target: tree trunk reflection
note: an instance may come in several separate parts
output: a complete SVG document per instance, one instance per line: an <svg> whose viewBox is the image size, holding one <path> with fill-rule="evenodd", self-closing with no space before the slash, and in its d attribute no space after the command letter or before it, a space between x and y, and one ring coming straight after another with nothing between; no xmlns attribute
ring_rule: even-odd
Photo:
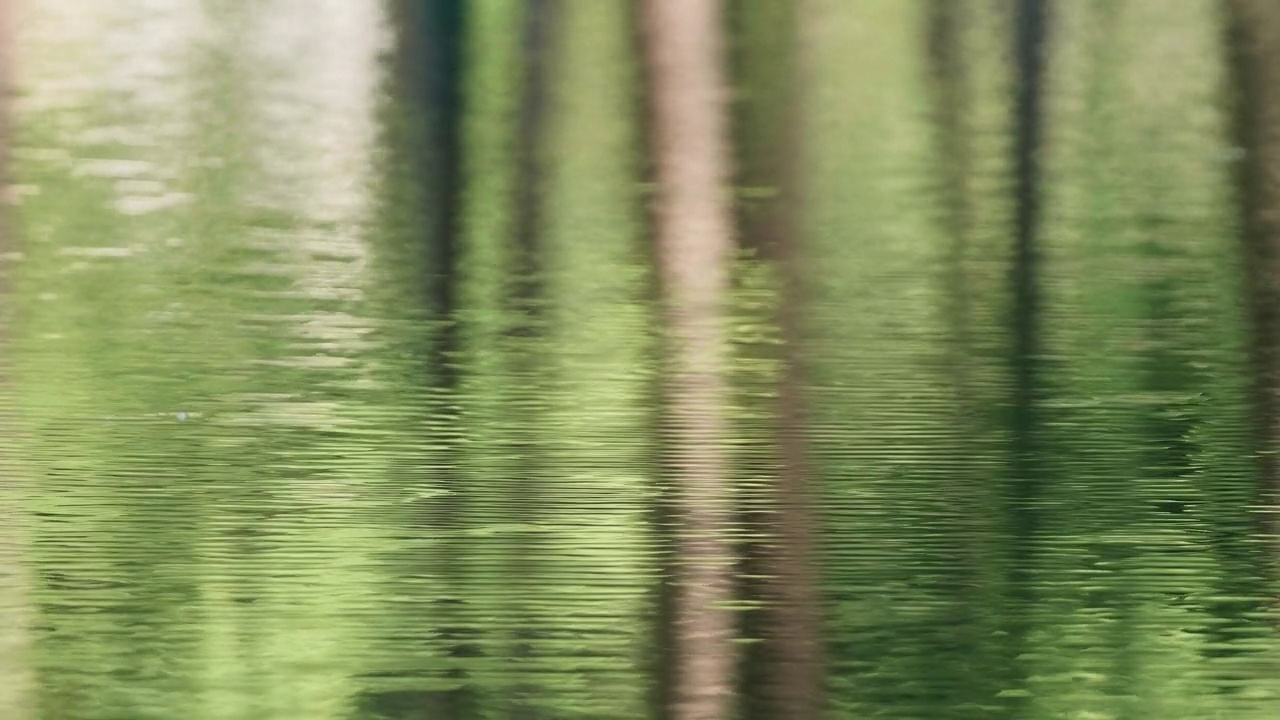
<svg viewBox="0 0 1280 720"><path fill-rule="evenodd" d="M814 522L806 442L803 359L802 232L798 165L801 157L802 48L800 35L805 4L778 0L738 0L734 7L738 45L735 52L736 84L741 98L736 115L736 137L741 157L738 173L741 244L769 277L773 298L763 304L765 316L756 319L778 335L760 349L769 368L759 395L766 398L763 416L769 418L762 442L760 473L766 480L744 515L751 539L745 545L744 583L749 596L759 597L763 607L747 615L746 636L760 638L746 649L742 676L744 718L764 720L800 720L818 717L822 703L818 597L814 552Z"/></svg>
<svg viewBox="0 0 1280 720"><path fill-rule="evenodd" d="M1258 501L1260 530L1268 537L1273 563L1280 533L1280 415L1280 6L1265 0L1228 0L1228 40L1235 79L1235 126L1237 141L1243 154L1237 175L1247 299L1252 323L1252 349L1255 426L1259 478Z"/></svg>
<svg viewBox="0 0 1280 720"><path fill-rule="evenodd" d="M667 349L664 405L673 475L677 486L673 662L675 666L670 713L671 720L721 720L728 717L731 697L733 622L726 604L732 591L732 547L725 533L732 518L727 472L725 403L726 399L724 318L732 224L726 186L729 178L721 4L716 0L647 0L642 4L643 46L649 89L651 143L657 190L654 217Z"/></svg>

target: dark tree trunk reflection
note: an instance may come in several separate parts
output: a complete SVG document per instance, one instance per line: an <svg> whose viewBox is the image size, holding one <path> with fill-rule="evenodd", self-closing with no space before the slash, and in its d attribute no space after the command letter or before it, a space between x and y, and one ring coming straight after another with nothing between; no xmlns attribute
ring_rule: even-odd
<svg viewBox="0 0 1280 720"><path fill-rule="evenodd" d="M533 528L545 515L544 485L548 477L548 462L545 451L543 396L549 390L544 378L549 368L545 348L545 281L543 267L547 128L552 62L555 52L555 27L559 19L559 0L528 0L523 7L519 56L522 72L515 131L514 177L508 299L510 314L509 376L512 381L505 414L510 425L510 448L518 462L510 470L509 521ZM538 573L537 560L550 552L536 533L516 533L508 551L513 588L512 611L516 624L510 656L518 661L528 661L538 655L539 618L528 600L537 592ZM537 720L541 715L536 684L518 677L507 699L505 717L514 720Z"/></svg>
<svg viewBox="0 0 1280 720"><path fill-rule="evenodd" d="M747 594L762 600L762 608L746 615L745 635L760 639L746 648L742 676L744 717L749 719L796 720L818 717L822 703L818 597L814 550L814 520L806 445L802 334L802 239L798 174L801 151L801 47L799 34L803 4L779 0L738 0L734 4L737 86L742 101L737 108L736 139L741 152L737 185L742 189L739 213L742 246L776 279L777 297L763 323L776 327L779 342L763 350L776 368L761 395L772 402L763 414L771 419L761 471L771 480L743 514L754 540L746 543L742 583Z"/></svg>
<svg viewBox="0 0 1280 720"><path fill-rule="evenodd" d="M980 3L964 0L933 0L928 6L925 42L934 149L937 160L935 199L944 261L940 272L941 314L946 333L943 360L953 399L954 427L946 449L952 477L937 491L945 503L947 548L937 562L941 569L931 589L947 608L924 671L939 690L935 703L940 708L974 707L985 703L1003 688L989 670L993 651L990 638L1002 622L992 610L993 565L989 551L993 522L990 490L979 489L989 475L974 453L974 446L991 443L990 397L984 394L983 371L993 360L981 334L984 278L978 269L985 253L977 228L982 196L975 190L976 160L974 65L978 60L970 39L981 31Z"/></svg>
<svg viewBox="0 0 1280 720"><path fill-rule="evenodd" d="M1012 273L1013 295L1012 329L1013 423L1017 440L1014 457L1026 461L1034 456L1031 431L1036 424L1040 339L1039 251L1036 235L1040 219L1040 160L1043 106L1044 47L1048 15L1045 0L1018 0L1016 27L1016 76L1014 158L1014 252ZM1037 493L1034 475L1018 472L1014 486L1016 510L1028 510ZM1029 535L1036 530L1034 512L1018 513L1021 531Z"/></svg>
<svg viewBox="0 0 1280 720"><path fill-rule="evenodd" d="M445 469L440 482L452 489L425 509L415 511L414 524L424 528L455 528L467 514L466 494L460 491L457 412L459 335L455 316L459 301L457 289L463 167L465 0L393 0L388 8L396 35L388 55L385 139L389 154L385 218L391 225L388 241L393 246L381 248L389 262L410 268L413 275L402 280L419 292L420 306L397 309L409 318L430 317L431 334L407 350L421 361L420 372L405 381L423 395L426 419L419 425L430 434L435 456L427 459L428 465ZM439 717L472 718L480 701L463 666L478 653L465 598L467 590L466 549L453 531L432 572L445 580L427 610L448 660L440 674L448 689L370 691L357 701L360 709L389 720L416 720ZM409 575L423 571L411 565Z"/></svg>
<svg viewBox="0 0 1280 720"><path fill-rule="evenodd" d="M1007 506L1011 550L1006 575L1011 605L1006 618L1011 707L1018 708L1028 678L1021 658L1027 648L1034 597L1035 548L1040 523L1041 478L1042 474L1039 402L1041 335L1038 229L1040 224L1042 127L1048 12L1048 0L1017 0L1014 27L1015 96L1014 101L1014 209L1012 283L1012 329L1010 423L1011 440Z"/></svg>
<svg viewBox="0 0 1280 720"><path fill-rule="evenodd" d="M1280 378L1280 6L1266 0L1227 0L1228 38L1235 88L1235 128L1237 141L1243 154L1237 175L1247 299L1252 323L1252 349L1255 425L1259 480L1257 499L1259 528L1269 539L1271 561L1274 565L1280 528Z"/></svg>
<svg viewBox="0 0 1280 720"><path fill-rule="evenodd" d="M455 308L460 209L462 186L462 132L464 89L465 0L394 0L391 9L397 34L392 71L397 84L394 90L408 108L406 122L412 125L401 129L401 137L414 184L420 192L417 214L425 257L423 287L427 288L430 308L445 316Z"/></svg>
<svg viewBox="0 0 1280 720"><path fill-rule="evenodd" d="M514 263L513 301L527 314L535 311L531 306L540 294L539 256L543 209L544 151L548 98L550 93L549 78L558 0L530 0L525 4L520 57L523 73L518 110L515 156L516 170L513 213Z"/></svg>
<svg viewBox="0 0 1280 720"><path fill-rule="evenodd" d="M933 0L929 6L927 50L938 147L943 175L941 185L943 224L948 241L945 283L947 300L948 328L952 333L950 366L954 373L959 400L963 404L969 402L968 356L972 351L970 340L970 290L966 270L971 213L967 187L972 168L967 145L966 116L969 105L966 62L961 45L962 28L968 4L962 0Z"/></svg>
<svg viewBox="0 0 1280 720"><path fill-rule="evenodd" d="M459 304L457 288L463 170L464 67L466 27L466 0L401 0L406 3L406 56L411 64L403 69L405 80L419 91L407 93L424 125L426 143L416 153L417 178L422 189L424 244L430 310L438 322L428 358L436 399L433 410L452 421L436 426L447 429L440 445L447 456L440 463L452 476L448 482L460 483L456 473L461 430L454 404L459 393L458 369L459 334L456 316ZM450 659L449 678L455 687L425 694L413 717L431 718L435 712L464 719L474 716L479 700L462 665L480 654L464 597L467 589L464 541L450 540L455 545L443 551L441 574L449 581L448 595L437 600L433 609L440 621L440 635ZM467 516L466 491L455 487L426 520L431 527L455 527Z"/></svg>

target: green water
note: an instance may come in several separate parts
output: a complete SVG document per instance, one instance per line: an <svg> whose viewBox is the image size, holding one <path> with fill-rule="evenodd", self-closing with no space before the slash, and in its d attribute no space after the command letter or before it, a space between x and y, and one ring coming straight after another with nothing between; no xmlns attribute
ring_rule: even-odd
<svg viewBox="0 0 1280 720"><path fill-rule="evenodd" d="M119 0L109 3L44 0L19 9L9 308L0 403L5 481L0 488L0 715L4 720L411 720L651 718L663 544L654 512L664 476L654 387L660 375L636 55L630 6L611 0L563 0L557 7L537 141L531 147L521 99L530 97L520 1L474 1L462 19L369 0ZM1280 700L1275 565L1255 531L1257 474L1240 234L1223 22L1212 0L1055 3L1044 81L1036 309L1015 308L1015 158L1011 11L1001 3L966 2L942 65L930 65L928 2L817 0L805 24L803 380L818 549L823 681L828 718L1091 720L1271 719ZM770 478L775 288L770 265L745 253L735 269L732 431L738 498L748 508ZM430 71L447 55L442 36L460 43L465 80ZM1013 352L1019 328L1034 327L1039 348L1031 362Z"/></svg>

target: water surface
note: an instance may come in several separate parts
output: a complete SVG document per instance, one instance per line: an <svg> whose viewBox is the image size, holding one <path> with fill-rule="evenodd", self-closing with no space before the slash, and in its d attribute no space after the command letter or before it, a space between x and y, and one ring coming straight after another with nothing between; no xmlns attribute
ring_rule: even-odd
<svg viewBox="0 0 1280 720"><path fill-rule="evenodd" d="M10 297L0 421L6 429L0 539L0 639L14 643L0 667L17 691L0 714L12 720L622 718L652 717L661 667L659 582L667 556L660 499L667 481L655 386L662 371L645 204L648 190L631 11L622 2L559 2L545 37L531 31L516 1L426 5L397 1L42 0L18 12ZM1035 107L1017 101L1029 81L1017 55L1013 3L807 2L801 336L809 488L814 495L825 704L830 718L1271 719L1280 696L1274 549L1259 534L1255 373L1241 249L1240 146L1229 101L1233 81L1221 7L1210 0L1051 3ZM769 255L744 251L734 270L731 430L742 548L758 544L755 509L777 471L778 289ZM749 650L761 630L760 577L741 570L743 672L778 672ZM1041 127L1034 147L1018 139L1029 106ZM747 48L769 24L743 22L733 32ZM770 190L741 184L744 214ZM744 683L744 714L760 718Z"/></svg>

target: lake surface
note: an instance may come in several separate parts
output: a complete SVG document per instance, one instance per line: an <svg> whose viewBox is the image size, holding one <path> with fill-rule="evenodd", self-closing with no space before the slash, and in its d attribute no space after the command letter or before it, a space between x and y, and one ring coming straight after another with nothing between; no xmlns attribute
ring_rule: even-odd
<svg viewBox="0 0 1280 720"><path fill-rule="evenodd" d="M663 671L661 590L669 546L659 382L662 373L634 21L625 2L563 0L536 32L515 0L433 5L373 0L39 0L13 10L16 97L4 252L8 262L0 390L0 716L8 720L540 720L655 717ZM1241 241L1250 208L1236 171L1254 152L1237 134L1224 7L1210 0L1051 3L1040 75L1020 66L1013 3L813 0L803 24L802 302L794 338L776 326L777 270L767 255L745 249L733 268L728 449L738 507L740 652L748 679L786 671L754 653L768 607L752 557L777 460L778 345L797 344L805 412L792 429L806 444L825 718L1271 720L1280 701L1277 546L1266 535L1257 348ZM750 68L769 22L735 23L735 68ZM774 191L744 180L735 192L745 218ZM751 699L761 683L742 682L742 717L769 720Z"/></svg>

